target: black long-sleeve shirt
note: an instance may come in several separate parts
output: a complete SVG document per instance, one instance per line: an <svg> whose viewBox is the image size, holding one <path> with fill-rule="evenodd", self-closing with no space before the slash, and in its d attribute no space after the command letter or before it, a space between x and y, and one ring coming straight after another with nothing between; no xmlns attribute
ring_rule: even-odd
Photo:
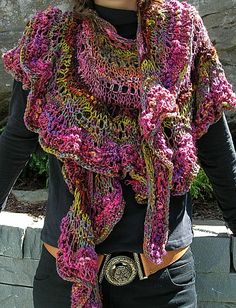
<svg viewBox="0 0 236 308"><path fill-rule="evenodd" d="M217 123L210 126L209 131L198 140L197 145L199 162L211 181L219 205L223 212L224 220L236 235L236 154L226 119L224 113L222 117ZM22 83L14 81L12 96L9 111L9 119L6 127L0 138L0 208L4 207L7 197L17 178L29 159L31 154L38 147L38 134L30 131L25 127L23 117L26 105L28 91L22 89ZM147 206L137 204L131 187L126 185L122 182L123 191L126 202L126 208L123 216L106 240L96 247L97 252L102 253L117 251L142 251L143 231L143 225ZM61 172L62 163L52 154L48 154L49 160L49 193L44 226L41 233L41 240L56 247L60 232L60 221L66 214L73 201L73 196L69 191ZM170 200L169 229L169 239L165 249L170 250L189 245L193 238L191 221L192 217L192 206L190 192L180 196L171 196ZM106 8L96 5L97 12L115 26L119 34L130 39L135 36L137 24L136 13L132 11Z"/></svg>

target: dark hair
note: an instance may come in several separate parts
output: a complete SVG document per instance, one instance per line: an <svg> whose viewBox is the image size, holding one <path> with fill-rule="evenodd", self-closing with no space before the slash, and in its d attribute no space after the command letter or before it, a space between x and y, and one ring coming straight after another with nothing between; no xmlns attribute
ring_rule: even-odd
<svg viewBox="0 0 236 308"><path fill-rule="evenodd" d="M89 8L92 9L94 8L94 0L72 0L73 10L76 15L76 16L81 17L83 16L84 17L89 15L90 14L88 10Z"/></svg>

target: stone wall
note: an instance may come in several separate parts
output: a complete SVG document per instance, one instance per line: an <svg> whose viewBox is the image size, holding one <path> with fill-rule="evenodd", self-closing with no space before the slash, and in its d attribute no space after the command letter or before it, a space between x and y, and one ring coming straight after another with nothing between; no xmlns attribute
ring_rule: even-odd
<svg viewBox="0 0 236 308"><path fill-rule="evenodd" d="M9 308L13 307L18 308L33 308L32 287L34 274L38 265L41 252L41 247L42 243L40 239L40 234L43 224L43 220L39 218L36 222L33 218L26 214L16 213L10 213L3 211L0 214L0 308Z"/></svg>
<svg viewBox="0 0 236 308"><path fill-rule="evenodd" d="M33 308L32 288L34 275L37 267L41 252L42 243L40 239L41 230L43 225L44 217L34 219L27 214L11 213L3 210L0 214L0 308L7 308L13 307L20 308ZM192 250L194 255L196 271L196 283L198 298L198 308L236 308L236 294L235 290L236 282L236 238L232 238L221 221L193 221L194 239L192 245Z"/></svg>

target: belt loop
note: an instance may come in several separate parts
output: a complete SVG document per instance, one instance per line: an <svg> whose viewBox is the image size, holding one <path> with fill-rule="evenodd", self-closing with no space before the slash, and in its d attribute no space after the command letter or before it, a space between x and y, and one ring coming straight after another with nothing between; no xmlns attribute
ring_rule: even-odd
<svg viewBox="0 0 236 308"><path fill-rule="evenodd" d="M133 254L134 258L135 261L137 265L138 275L140 280L143 280L148 278L149 277L145 275L144 269L142 264L142 260L140 263L140 254L134 252Z"/></svg>
<svg viewBox="0 0 236 308"><path fill-rule="evenodd" d="M105 274L105 269L108 262L111 256L111 254L106 254L100 266L99 281L100 285L101 284Z"/></svg>

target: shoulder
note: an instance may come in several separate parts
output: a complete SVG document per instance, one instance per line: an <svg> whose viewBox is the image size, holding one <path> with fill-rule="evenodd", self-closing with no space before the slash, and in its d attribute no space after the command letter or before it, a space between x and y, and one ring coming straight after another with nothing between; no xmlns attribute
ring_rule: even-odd
<svg viewBox="0 0 236 308"><path fill-rule="evenodd" d="M42 25L47 25L52 23L56 21L64 14L62 10L58 7L50 5L46 8L47 9L37 11L34 15L29 18L29 23L36 22L37 22Z"/></svg>
<svg viewBox="0 0 236 308"><path fill-rule="evenodd" d="M37 11L35 15L34 15L30 18L29 19L24 30L24 35L28 35L31 36L35 33L39 31L45 32L49 32L53 27L62 21L64 13L57 7L49 5L45 10Z"/></svg>
<svg viewBox="0 0 236 308"><path fill-rule="evenodd" d="M177 14L181 12L182 11L187 11L192 12L190 11L195 11L197 10L195 6L191 4L184 0L185 1L173 0L164 0L163 3L163 7L168 10L174 14Z"/></svg>
<svg viewBox="0 0 236 308"><path fill-rule="evenodd" d="M184 1L174 0L163 0L163 5L162 9L166 14L169 17L176 20L181 19L182 24L186 21L191 21L192 23L197 19L201 18L199 13L196 7L185 0Z"/></svg>
<svg viewBox="0 0 236 308"><path fill-rule="evenodd" d="M163 5L163 11L169 26L175 29L179 28L182 36L189 34L193 41L193 44L199 47L205 42L209 45L210 43L208 32L204 24L204 22L198 10L195 6L191 4L186 1L172 0L164 0ZM172 30L175 32L177 30Z"/></svg>
<svg viewBox="0 0 236 308"><path fill-rule="evenodd" d="M57 44L58 37L59 37L65 23L64 21L69 12L64 13L58 8L50 5L46 10L39 11L28 20L17 46L3 53L2 57L5 69L18 81L23 82L24 89L29 89L33 81L40 79L42 82L45 81L46 75L49 77L51 72L52 61L53 51L52 53L53 46Z"/></svg>
<svg viewBox="0 0 236 308"><path fill-rule="evenodd" d="M192 5L185 1L171 0L153 0L149 12L151 12L151 18L158 19L165 28L171 28L175 29L176 27L181 30L182 34L185 34L184 28L186 27L190 30L194 28L195 24L199 23L201 19L200 15L196 7Z"/></svg>

